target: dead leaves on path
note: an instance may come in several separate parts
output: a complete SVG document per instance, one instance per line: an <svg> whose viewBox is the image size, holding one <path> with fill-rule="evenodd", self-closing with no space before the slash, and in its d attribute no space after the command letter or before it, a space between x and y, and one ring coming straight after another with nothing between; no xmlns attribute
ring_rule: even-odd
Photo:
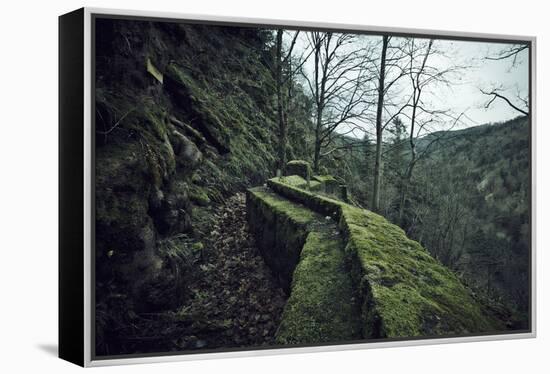
<svg viewBox="0 0 550 374"><path fill-rule="evenodd" d="M203 263L196 267L198 273L190 287L192 296L187 303L180 308L176 314L178 321L190 323L191 329L189 334L178 339L177 344L180 349L190 349L268 345L273 343L275 335L286 299L284 292L279 288L269 269L265 264L249 232L246 220L245 199L244 194L236 194L215 212L210 233L204 241L206 245Z"/></svg>

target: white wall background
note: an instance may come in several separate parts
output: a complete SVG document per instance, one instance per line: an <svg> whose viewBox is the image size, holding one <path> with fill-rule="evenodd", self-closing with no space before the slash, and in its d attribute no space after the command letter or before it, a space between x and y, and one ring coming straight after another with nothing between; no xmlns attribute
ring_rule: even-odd
<svg viewBox="0 0 550 374"><path fill-rule="evenodd" d="M448 373L483 372L500 373L549 372L550 338L548 294L548 268L550 264L545 250L550 239L548 204L549 170L544 163L550 161L549 131L546 121L548 94L550 26L545 1L469 0L446 2L440 0L336 1L306 0L247 1L243 0L152 1L136 0L87 1L7 1L1 4L0 37L0 283L0 371L5 373L28 372L74 372L77 367L56 358L57 332L57 16L84 5L100 7L127 8L187 13L284 19L513 34L534 35L538 37L537 157L538 195L538 338L529 340L455 344L315 354L302 354L190 362L95 369L119 373L159 372L164 373L198 372L203 373L265 373L298 372L329 373L351 371L358 373Z"/></svg>

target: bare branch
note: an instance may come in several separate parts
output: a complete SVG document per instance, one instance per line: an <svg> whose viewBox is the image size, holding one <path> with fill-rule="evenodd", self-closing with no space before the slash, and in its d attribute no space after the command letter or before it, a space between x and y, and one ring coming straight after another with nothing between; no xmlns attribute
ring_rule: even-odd
<svg viewBox="0 0 550 374"><path fill-rule="evenodd" d="M485 57L486 60L491 60L496 61L505 60L511 58L513 59L512 66L515 66L517 63L517 58L521 52L528 49L530 45L524 44L526 45L513 45L506 49L500 51L494 55Z"/></svg>
<svg viewBox="0 0 550 374"><path fill-rule="evenodd" d="M529 112L518 107L511 102L508 98L503 95L499 94L497 89L495 89L491 91L485 91L482 89L480 89L481 93L488 96L492 96L492 98L485 104L485 108L487 108L498 98L503 100L511 107L517 111L527 116L529 115ZM527 100L523 99L521 100L525 103L527 103Z"/></svg>

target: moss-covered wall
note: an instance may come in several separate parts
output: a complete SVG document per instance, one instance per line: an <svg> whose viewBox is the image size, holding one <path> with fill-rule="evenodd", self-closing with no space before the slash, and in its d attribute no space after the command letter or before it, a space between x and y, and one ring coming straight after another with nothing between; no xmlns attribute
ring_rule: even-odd
<svg viewBox="0 0 550 374"><path fill-rule="evenodd" d="M348 267L345 260L344 244L334 221L316 213L304 206L289 200L263 187L250 189L247 194L247 211L250 228L256 239L257 244L265 260L290 295L283 314L282 321L277 331L276 340L278 344L307 344L356 340L361 338L361 324L359 306ZM296 182L296 177L289 180Z"/></svg>
<svg viewBox="0 0 550 374"><path fill-rule="evenodd" d="M432 257L417 242L410 240L400 228L390 223L382 217L371 212L343 205L340 225L347 238L346 252L353 267L352 273L363 299L364 336L374 338L387 337L443 336L459 334L493 332L502 329L501 323L483 312L483 307L473 297L472 292L461 283L457 276Z"/></svg>
<svg viewBox="0 0 550 374"><path fill-rule="evenodd" d="M362 338L362 326L359 307L345 259L343 244L338 232L322 230L310 232L301 253L300 260L294 272L290 296L283 313L282 321L278 329L276 339L278 344L304 344L338 342L358 340Z"/></svg>
<svg viewBox="0 0 550 374"><path fill-rule="evenodd" d="M349 263L354 286L358 293L361 305L362 333L365 338L408 337L423 336L447 336L459 334L496 332L503 328L501 322L487 313L483 306L475 299L471 291L462 284L456 275L432 257L418 243L407 238L403 230L376 214L284 183L284 179L275 178L268 181L269 187L278 193L315 211L336 219L344 238L346 258Z"/></svg>
<svg viewBox="0 0 550 374"><path fill-rule="evenodd" d="M283 288L289 293L292 275L300 257L301 251L312 224L319 220L318 215L311 210L293 203L260 187L251 189L247 193L247 218L251 231L255 236L258 247L262 253L263 258L273 271Z"/></svg>

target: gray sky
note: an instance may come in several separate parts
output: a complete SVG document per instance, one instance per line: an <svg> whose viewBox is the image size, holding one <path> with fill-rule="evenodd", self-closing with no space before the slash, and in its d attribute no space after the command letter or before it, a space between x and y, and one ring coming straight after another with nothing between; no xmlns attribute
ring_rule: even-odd
<svg viewBox="0 0 550 374"><path fill-rule="evenodd" d="M444 56L430 56L432 66L444 68L453 64L458 65L469 66L452 77L453 84L449 86L431 86L429 91L424 93L423 100L433 109L449 110L456 115L465 112L459 124L454 125L453 129L457 129L489 123L505 121L516 117L520 114L499 98L493 102L488 109L484 107L489 97L480 93L480 88L487 90L498 87L502 89L501 93L516 102L515 98L518 94L527 98L528 88L528 50L523 51L519 54L515 64L511 58L497 61L485 59L511 46L508 44L502 44L482 42L440 40L436 40L434 47L444 52ZM300 55L308 46L306 33L302 32L296 45L294 55ZM361 40L357 42L358 47L363 43L369 43L373 44L381 40L380 36L363 36ZM448 122L431 125L431 131L448 129L452 125ZM313 58L311 57L304 66L306 74L313 75ZM410 92L406 78L401 85L400 89L405 96ZM360 125L372 134L372 123L366 122ZM350 127L343 126L338 129L339 132L347 132ZM354 131L355 136L360 137L364 136L360 132ZM286 43L290 41L290 36L286 35ZM393 42L399 42L398 38L393 38ZM408 119L402 118L406 124Z"/></svg>
<svg viewBox="0 0 550 374"><path fill-rule="evenodd" d="M469 117L478 124L504 121L516 117L520 114L502 100L495 100L487 110L484 106L488 98L480 92L478 88L507 87L502 93L511 99L516 97L518 90L520 95L528 96L528 50L521 52L514 67L512 59L495 61L484 59L489 55L493 55L511 45L503 44L477 42L438 41L439 44L452 50L457 54L458 58L466 63L470 62L473 67L464 71L460 80L461 84L455 85L450 89L439 89L436 94L451 108L458 112L467 111Z"/></svg>

